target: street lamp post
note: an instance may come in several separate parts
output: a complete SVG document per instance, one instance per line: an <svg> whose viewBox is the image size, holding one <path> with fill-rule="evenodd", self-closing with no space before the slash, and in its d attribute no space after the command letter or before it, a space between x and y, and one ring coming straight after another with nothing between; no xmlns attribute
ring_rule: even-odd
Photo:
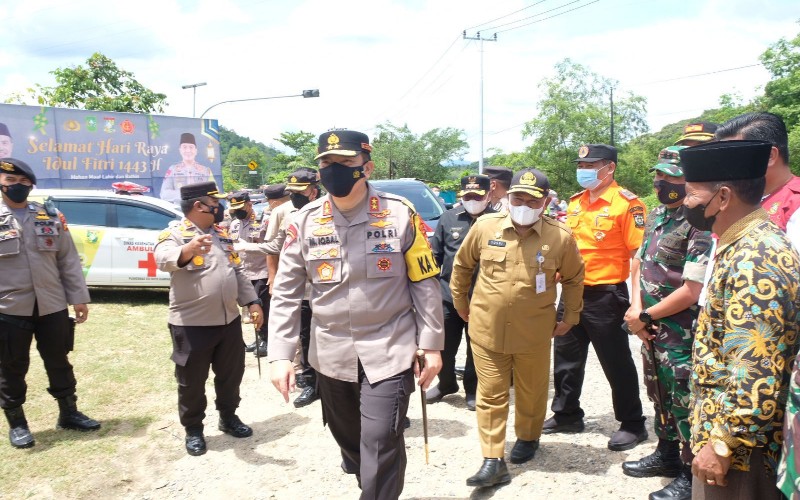
<svg viewBox="0 0 800 500"><path fill-rule="evenodd" d="M203 82L199 83L183 85L182 88L183 89L193 88L193 117L197 116L196 115L195 105L196 101L196 88L200 86L204 86L208 84L206 82Z"/></svg>
<svg viewBox="0 0 800 500"><path fill-rule="evenodd" d="M202 119L208 111L219 105L227 103L241 102L261 100L277 99L293 97L314 98L319 97L319 89L311 89L309 90L304 90L299 94L285 95L240 99L228 100L222 101L212 105L203 112L200 117Z"/></svg>

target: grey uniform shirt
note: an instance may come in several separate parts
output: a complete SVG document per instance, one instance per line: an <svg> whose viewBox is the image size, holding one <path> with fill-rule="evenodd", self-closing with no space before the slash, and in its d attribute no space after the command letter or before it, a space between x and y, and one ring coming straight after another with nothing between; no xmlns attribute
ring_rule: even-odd
<svg viewBox="0 0 800 500"><path fill-rule="evenodd" d="M28 202L27 208L23 210L20 220L0 198L0 272L2 276L0 283L0 313L21 316L33 316L34 304L38 304L38 314L42 316L64 310L70 304L83 304L91 302L85 281L80 259L63 215L49 216L40 203Z"/></svg>
<svg viewBox="0 0 800 500"><path fill-rule="evenodd" d="M289 360L294 357L300 326L300 305L306 283L309 283L312 314L309 359L312 366L323 375L345 381L357 382L359 359L369 382L375 383L411 368L417 348L441 350L444 344L441 296L436 277L413 282L409 279L404 255L411 247L415 237L409 209L399 196L375 191L370 185L365 203L349 222L336 208L329 196L311 202L295 214L289 227L273 290L269 322L269 360Z"/></svg>
<svg viewBox="0 0 800 500"><path fill-rule="evenodd" d="M233 249L233 242L225 229L218 226L210 226L208 233L204 232L187 219L183 219L181 223L163 231L154 250L156 261L160 270L170 273L170 300L168 322L173 325L184 326L218 326L227 325L239 317L238 305L247 304L258 299L252 285L243 272L241 264L241 257ZM212 243L210 252L202 257L194 257L184 268L178 265L182 245L191 241L196 234L212 234Z"/></svg>
<svg viewBox="0 0 800 500"><path fill-rule="evenodd" d="M252 216L243 220L235 219L231 222L229 232L232 239L258 244L263 242L266 229L265 225L255 219L255 213ZM267 279L268 276L266 258L266 253L259 250L252 250L240 252L240 256L243 262L243 270L249 280Z"/></svg>

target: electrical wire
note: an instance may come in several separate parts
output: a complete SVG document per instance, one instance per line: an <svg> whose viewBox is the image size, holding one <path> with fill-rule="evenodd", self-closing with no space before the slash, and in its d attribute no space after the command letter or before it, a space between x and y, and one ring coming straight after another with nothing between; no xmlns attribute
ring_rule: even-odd
<svg viewBox="0 0 800 500"><path fill-rule="evenodd" d="M523 11L545 2L547 0L540 0L540 1L523 8L510 13L480 24L467 28L466 29L467 31L472 30L481 26L492 23L501 19L505 18ZM492 28L487 28L490 29Z"/></svg>

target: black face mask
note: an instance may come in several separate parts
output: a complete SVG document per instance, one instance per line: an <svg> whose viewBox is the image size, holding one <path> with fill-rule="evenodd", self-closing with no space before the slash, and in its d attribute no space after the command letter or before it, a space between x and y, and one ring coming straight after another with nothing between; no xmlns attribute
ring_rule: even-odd
<svg viewBox="0 0 800 500"><path fill-rule="evenodd" d="M20 203L24 202L27 198L32 188L32 186L25 185L20 183L4 186L2 188L3 191L10 200L15 203Z"/></svg>
<svg viewBox="0 0 800 500"><path fill-rule="evenodd" d="M668 205L673 204L681 200L685 197L685 184L680 184L672 183L662 179L654 182L654 187L659 190L657 194L659 201L663 204Z"/></svg>
<svg viewBox="0 0 800 500"><path fill-rule="evenodd" d="M720 210L711 217L706 217L705 212L708 205L719 192L719 189L706 204L699 204L694 207L685 207L685 215L686 219L692 226L701 231L712 231L713 225Z"/></svg>
<svg viewBox="0 0 800 500"><path fill-rule="evenodd" d="M214 219L214 223L221 223L224 219L224 213L221 206L213 206L200 202L203 205L210 209L208 213L213 215Z"/></svg>
<svg viewBox="0 0 800 500"><path fill-rule="evenodd" d="M236 219L243 220L247 218L248 214L247 210L243 209L238 209L233 211L233 215Z"/></svg>
<svg viewBox="0 0 800 500"><path fill-rule="evenodd" d="M290 194L290 200L292 204L296 209L300 209L310 202L310 200L308 196L298 193L294 192Z"/></svg>
<svg viewBox="0 0 800 500"><path fill-rule="evenodd" d="M364 165L354 167L350 167L339 163L332 163L329 165L320 169L320 181L327 191L334 197L345 197L350 194L355 184L364 177Z"/></svg>

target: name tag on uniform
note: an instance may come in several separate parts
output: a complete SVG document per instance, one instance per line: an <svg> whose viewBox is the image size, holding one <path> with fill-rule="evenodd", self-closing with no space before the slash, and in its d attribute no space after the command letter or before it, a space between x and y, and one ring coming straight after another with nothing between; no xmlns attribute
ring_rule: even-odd
<svg viewBox="0 0 800 500"><path fill-rule="evenodd" d="M536 287L536 293L539 294L546 292L546 278L544 272L540 272L535 275Z"/></svg>
<svg viewBox="0 0 800 500"><path fill-rule="evenodd" d="M505 247L506 246L506 242L505 241L495 240L489 240L488 243L489 246L501 247Z"/></svg>

